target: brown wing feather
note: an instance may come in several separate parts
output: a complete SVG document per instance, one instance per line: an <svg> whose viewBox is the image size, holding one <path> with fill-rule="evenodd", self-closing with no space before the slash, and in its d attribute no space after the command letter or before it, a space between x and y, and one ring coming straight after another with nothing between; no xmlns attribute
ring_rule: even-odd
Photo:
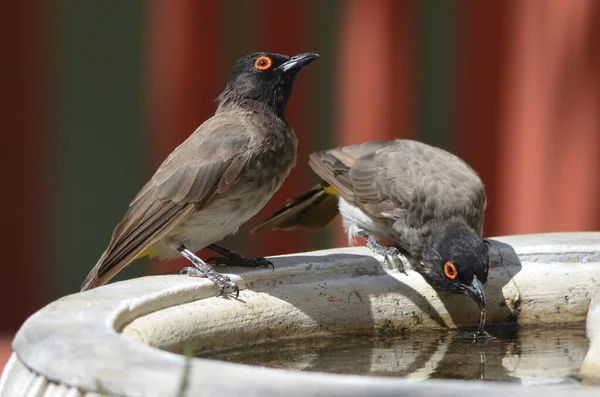
<svg viewBox="0 0 600 397"><path fill-rule="evenodd" d="M374 153L358 158L349 173L355 196L355 203L368 214L374 217L384 217L398 220L407 227L418 228L433 219L443 221L453 216L463 217L475 230L480 230L483 223L483 211L485 207L485 189L478 175L462 160L449 152L416 141L406 140L397 140Z"/></svg>
<svg viewBox="0 0 600 397"><path fill-rule="evenodd" d="M375 188L377 182L385 170L380 162L373 161L379 151L375 151L364 155L357 159L349 171L349 178L352 184L353 191L356 198L360 201L366 203L378 203L382 201L381 190Z"/></svg>
<svg viewBox="0 0 600 397"><path fill-rule="evenodd" d="M309 164L314 171L322 178L337 189L340 195L347 200L353 201L355 196L355 182L352 178L351 171L354 167L357 160L364 156L374 155L378 150L384 148L389 145L392 141L372 141L360 144L343 147L311 154L309 158Z"/></svg>
<svg viewBox="0 0 600 397"><path fill-rule="evenodd" d="M143 251L170 232L194 212L209 204L219 195L227 191L237 179L247 163L247 149L250 139L248 131L243 127L243 122L235 123L235 118L223 120L216 116L207 121L166 159L149 182L136 195L123 219L114 230L108 247L86 278L82 286L83 291L105 283L133 260Z"/></svg>
<svg viewBox="0 0 600 397"><path fill-rule="evenodd" d="M407 226L418 227L432 218L444 219L455 214L462 216L477 230L481 230L485 205L485 190L477 174L461 159L443 150L410 140L369 142L311 154L309 163L318 175L336 188L344 199L352 202L373 217L389 217L402 220Z"/></svg>
<svg viewBox="0 0 600 397"><path fill-rule="evenodd" d="M338 159L337 159L333 153L325 152L318 152L310 155L309 158L309 166L322 178L328 183L335 187L341 196L345 198L354 196L347 177L347 171L348 167Z"/></svg>

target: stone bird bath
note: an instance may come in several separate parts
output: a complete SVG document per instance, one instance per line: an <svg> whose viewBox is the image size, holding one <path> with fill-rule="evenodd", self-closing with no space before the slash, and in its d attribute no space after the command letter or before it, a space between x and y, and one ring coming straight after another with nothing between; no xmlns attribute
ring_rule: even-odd
<svg viewBox="0 0 600 397"><path fill-rule="evenodd" d="M484 382L346 375L273 369L199 358L186 359L181 353L188 347L198 352L252 345L267 341L325 337L343 334L375 335L381 332L411 332L477 324L480 315L476 306L468 297L435 292L416 272L400 273L382 264L382 258L361 247L317 251L274 258L276 270L225 268L242 289L239 299L216 297L216 287L208 280L174 275L137 278L61 298L32 315L22 326L13 343L14 350L0 381L0 396L119 396L170 396L185 391L188 396L439 396L556 396L568 393L572 396L600 396L600 387L585 385L600 381L600 297L593 299L600 285L600 233L554 233L493 238L493 265L486 288L488 303L488 324L514 322L520 325L545 325L586 327L590 344L573 353L579 360L585 355L578 374L584 386L578 384L531 386ZM540 365L535 360L519 362L505 361L512 376L532 370L526 365ZM416 365L415 374L425 370ZM428 365L435 365L435 354Z"/></svg>

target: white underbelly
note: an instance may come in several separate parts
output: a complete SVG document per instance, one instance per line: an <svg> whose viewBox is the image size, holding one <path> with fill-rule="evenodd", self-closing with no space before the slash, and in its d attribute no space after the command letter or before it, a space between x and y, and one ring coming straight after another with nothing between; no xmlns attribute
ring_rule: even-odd
<svg viewBox="0 0 600 397"><path fill-rule="evenodd" d="M162 258L173 258L179 256L177 249L181 244L193 252L202 249L208 245L219 241L231 234L236 233L239 227L260 211L270 197L248 196L217 200L207 207L190 215L185 221L173 230L164 238L153 244L158 256Z"/></svg>
<svg viewBox="0 0 600 397"><path fill-rule="evenodd" d="M338 203L339 212L342 216L342 221L344 229L347 234L349 243L351 245L356 243L356 237L359 231L361 230L373 232L376 228L373 219L366 214L358 207L348 202L341 197L340 196Z"/></svg>

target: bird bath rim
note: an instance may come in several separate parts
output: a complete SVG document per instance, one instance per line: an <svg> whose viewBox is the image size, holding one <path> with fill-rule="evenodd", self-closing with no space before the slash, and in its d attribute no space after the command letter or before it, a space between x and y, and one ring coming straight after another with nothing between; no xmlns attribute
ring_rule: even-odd
<svg viewBox="0 0 600 397"><path fill-rule="evenodd" d="M125 281L59 299L32 315L20 329L13 343L14 353L0 381L0 396L11 395L9 390L17 390L19 375L28 373L28 387L61 387L65 390L96 390L96 380L112 395L145 396L174 394L185 366L185 357L149 345L176 352L182 351L185 341L199 343L205 348L241 343L251 335L262 335L255 319L284 326L269 332L279 338L333 333L369 320L371 329L378 327L383 319L393 319L398 327L454 327L456 323L477 323L477 308L467 297L436 293L414 272L404 275L381 264L381 258L361 246L275 257L276 270L241 270L231 278L240 285L241 301L215 297L216 287L207 280L174 276L154 276ZM596 277L600 280L600 233L555 233L499 237L493 240L512 246L518 257L519 264L503 253L501 266L494 266L486 291L490 296L490 322L513 320L523 324L564 321L581 322L585 320ZM540 393L559 394L567 389L582 396L597 394L599 389L538 386L534 388L516 385L445 380L412 381L403 379L286 371L194 358L191 362L189 393L207 396L229 394L277 396L395 395L400 392L415 395L460 392L463 396L483 393L529 395ZM553 313L559 294L553 294L544 284L558 283L567 288L570 281L575 287L561 314ZM402 287L407 307L425 308L416 316L393 305L400 296L397 287ZM535 283L530 274L541 268L550 276L542 283ZM589 335L590 339L597 345L600 336ZM460 313L452 312L455 307L464 308ZM586 276L591 283L582 285ZM361 312L367 306L371 312Z"/></svg>

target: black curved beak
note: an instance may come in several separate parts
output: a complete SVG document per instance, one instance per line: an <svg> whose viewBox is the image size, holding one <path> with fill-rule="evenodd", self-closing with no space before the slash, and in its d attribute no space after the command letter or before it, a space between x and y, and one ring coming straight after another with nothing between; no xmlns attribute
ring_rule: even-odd
<svg viewBox="0 0 600 397"><path fill-rule="evenodd" d="M476 276L474 276L473 280L470 286L464 286L465 293L471 297L477 304L482 311L486 309L486 303L484 291L484 288L482 284Z"/></svg>
<svg viewBox="0 0 600 397"><path fill-rule="evenodd" d="M279 66L283 73L295 73L319 57L319 55L315 53L305 53L294 56L286 62Z"/></svg>

